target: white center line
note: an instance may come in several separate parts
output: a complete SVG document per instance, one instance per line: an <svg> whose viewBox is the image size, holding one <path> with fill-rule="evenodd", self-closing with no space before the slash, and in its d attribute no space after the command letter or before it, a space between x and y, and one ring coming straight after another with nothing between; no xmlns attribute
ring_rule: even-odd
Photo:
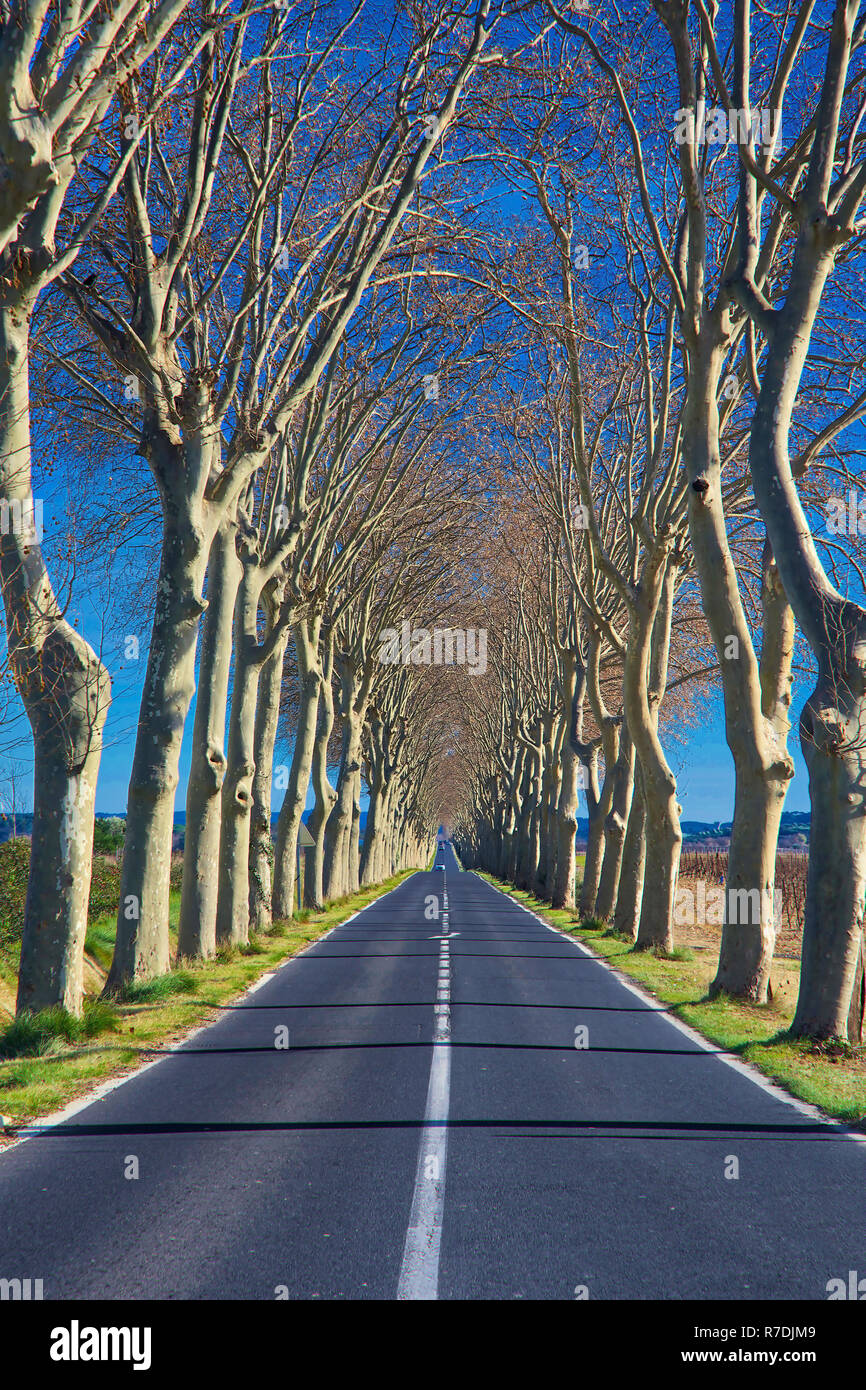
<svg viewBox="0 0 866 1390"><path fill-rule="evenodd" d="M451 1052L450 993L450 961L447 889L443 887L443 919L437 987L437 1001L434 1007L434 1038L423 1131L420 1142L413 1199L397 1292L397 1300L436 1300L438 1296L439 1258L443 1215L450 1089Z"/></svg>

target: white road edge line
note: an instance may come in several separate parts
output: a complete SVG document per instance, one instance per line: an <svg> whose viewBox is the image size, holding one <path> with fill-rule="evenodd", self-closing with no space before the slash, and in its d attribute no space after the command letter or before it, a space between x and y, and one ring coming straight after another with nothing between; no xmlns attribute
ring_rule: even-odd
<svg viewBox="0 0 866 1390"><path fill-rule="evenodd" d="M211 1018L187 1032L181 1040L152 1061L144 1063L119 1077L110 1078L82 1097L70 1102L64 1107L24 1127L27 1131L9 1143L0 1146L0 1159L31 1139L39 1137L45 1130L59 1126L96 1103L115 1090L159 1064L174 1053L181 1051L186 1044L217 1022L217 1018ZM374 899L342 922L338 923L257 981L231 1002L235 1005L239 1004L282 970L289 966L299 957L328 937L336 930L348 924L372 906L394 892L414 875L410 874L394 888Z"/></svg>
<svg viewBox="0 0 866 1390"><path fill-rule="evenodd" d="M814 1106L791 1095L750 1064L727 1053L688 1025L671 1014L667 1007L659 1008L659 1000L643 990L631 980L584 944L544 920L507 893L472 870L481 880L547 929L560 937L611 973L627 990L649 1006L653 1012L666 1014L669 1023L703 1050L711 1053L721 1062L747 1078L776 1099L792 1107L808 1119L840 1129L842 1136L861 1144L866 1143L866 1135L847 1130L844 1124Z"/></svg>
<svg viewBox="0 0 866 1390"><path fill-rule="evenodd" d="M450 962L447 888L443 885L443 919L440 945L437 1001L434 1007L434 1039L423 1129L420 1140L413 1198L397 1291L397 1300L436 1300L438 1296L439 1263L444 1204L451 1071Z"/></svg>

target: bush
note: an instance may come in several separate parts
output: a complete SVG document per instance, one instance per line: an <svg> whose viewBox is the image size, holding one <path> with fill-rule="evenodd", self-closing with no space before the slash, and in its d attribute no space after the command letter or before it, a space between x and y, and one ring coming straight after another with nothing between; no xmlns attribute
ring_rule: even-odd
<svg viewBox="0 0 866 1390"><path fill-rule="evenodd" d="M172 853L170 872L170 890L180 892L182 887L183 865L183 852ZM119 900L119 886L118 888L118 902Z"/></svg>
<svg viewBox="0 0 866 1390"><path fill-rule="evenodd" d="M121 865L113 858L108 858L94 853L93 859L88 911L88 920L93 921L105 914L113 914L117 912L120 890L120 877Z"/></svg>
<svg viewBox="0 0 866 1390"><path fill-rule="evenodd" d="M0 950L20 946L23 927L31 842L29 837L19 837L0 843ZM89 898L88 919L92 921L107 913L116 913L120 889L120 866L115 859L94 854Z"/></svg>
<svg viewBox="0 0 866 1390"><path fill-rule="evenodd" d="M100 817L95 820L93 846L94 854L116 854L117 850L123 846L125 834L125 819L118 817Z"/></svg>
<svg viewBox="0 0 866 1390"><path fill-rule="evenodd" d="M25 903L30 856L30 838L21 836L0 843L0 949L20 945L23 928Z"/></svg>

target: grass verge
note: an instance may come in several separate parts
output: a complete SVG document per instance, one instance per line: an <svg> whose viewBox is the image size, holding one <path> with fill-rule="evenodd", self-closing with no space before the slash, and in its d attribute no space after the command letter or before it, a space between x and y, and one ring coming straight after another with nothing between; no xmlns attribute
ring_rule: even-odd
<svg viewBox="0 0 866 1390"><path fill-rule="evenodd" d="M247 990L260 976L279 965L405 879L412 871L408 869L383 883L329 904L321 913L305 912L302 920L276 923L270 932L252 939L249 946L222 950L214 961L186 962L166 975L130 988L117 1004L89 998L81 1020L57 1009L13 1020L0 1030L0 1112L12 1121L12 1130L0 1135L0 1145L14 1139L14 1126L27 1124L85 1094L99 1083L135 1069L200 1024L218 1018L220 1008ZM108 964L113 937L109 919L101 919L88 930L88 953ZM175 926L177 904L173 902L171 916Z"/></svg>
<svg viewBox="0 0 866 1390"><path fill-rule="evenodd" d="M478 875L554 926L581 939L595 953L669 1007L669 1012L696 1030L709 1041L748 1062L793 1095L820 1108L826 1114L866 1131L866 1049L833 1044L817 1044L789 1038L788 1033L796 1002L799 962L784 961L786 989L766 1005L753 1005L724 996L708 1000L708 989L717 965L714 952L678 948L667 958L648 952L635 952L632 943L594 920L580 921L577 912L557 909L483 872Z"/></svg>

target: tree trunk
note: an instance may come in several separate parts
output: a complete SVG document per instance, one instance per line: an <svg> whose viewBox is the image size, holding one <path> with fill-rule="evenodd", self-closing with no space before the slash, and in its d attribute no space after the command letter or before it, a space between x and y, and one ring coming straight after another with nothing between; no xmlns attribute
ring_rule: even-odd
<svg viewBox="0 0 866 1390"><path fill-rule="evenodd" d="M187 791L183 873L177 956L181 958L209 958L215 953L222 807L221 794L227 764L224 747L235 603L242 572L236 548L237 519L231 512L219 527L211 546L207 574L207 607L203 623L190 770Z"/></svg>
<svg viewBox="0 0 866 1390"><path fill-rule="evenodd" d="M318 639L321 617L294 625L294 632L301 689L301 694L295 743L288 786L278 820L276 842L273 913L276 920L287 920L293 915L298 837L309 786L317 716L321 670L318 654Z"/></svg>
<svg viewBox="0 0 866 1390"><path fill-rule="evenodd" d="M250 824L249 886L250 890L249 914L251 930L262 932L272 925L272 891L274 856L274 845L271 822L272 810L273 762L279 715L283 671L288 635L287 629L277 643L273 652L264 665L260 676L254 740L254 758L255 770L252 787L252 806Z"/></svg>
<svg viewBox="0 0 866 1390"><path fill-rule="evenodd" d="M624 721L619 736L617 756L611 772L611 788L610 807L604 821L604 852L594 914L602 921L611 921L616 908L626 833L634 787L634 746Z"/></svg>
<svg viewBox="0 0 866 1390"><path fill-rule="evenodd" d="M86 641L63 618L42 559L40 517L32 495L29 390L29 331L32 303L19 301L0 302L0 497L6 505L0 548L0 578L6 617L10 665L34 735L34 794L30 860L18 981L17 1012L60 1006L79 1016L83 1003L83 956L91 875L95 792L102 747L102 732L110 701L110 680L107 670Z"/></svg>
<svg viewBox="0 0 866 1390"><path fill-rule="evenodd" d="M598 760L598 747L594 746L582 764L585 772L585 791L588 815L587 845L579 904L580 916L590 918L594 913L601 873L604 844L603 836L605 815L603 800L599 791Z"/></svg>
<svg viewBox="0 0 866 1390"><path fill-rule="evenodd" d="M324 903L324 857L326 825L336 801L336 793L328 780L327 755L335 718L332 681L333 657L326 651L319 697L319 704L312 762L312 778L315 800L307 827L315 845L307 849L304 905L320 911Z"/></svg>
<svg viewBox="0 0 866 1390"><path fill-rule="evenodd" d="M326 899L341 897L351 891L350 851L356 783L361 767L361 744L364 710L356 707L355 673L348 663L344 663L341 672L341 690L340 711L342 722L342 737L341 760L337 784L336 800L329 816L325 832L324 869L323 891Z"/></svg>
<svg viewBox="0 0 866 1390"><path fill-rule="evenodd" d="M657 732L659 707L666 683L675 576L667 542L662 542L648 555L643 567L637 598L630 611L629 639L624 671L624 702L629 731L642 764L648 858L651 877L642 896L636 949L658 948L669 953L673 948L673 916L682 837L679 821L680 809L676 797L676 780L668 765Z"/></svg>
<svg viewBox="0 0 866 1390"><path fill-rule="evenodd" d="M709 992L765 1003L775 940L775 923L767 910L773 903L776 852L781 814L794 768L787 751L793 646L793 616L767 546L763 564L763 642L759 667L740 594L738 578L729 546L722 498L717 391L724 356L720 345L707 348L696 344L685 416L684 450L692 486L689 493L689 529L701 586L702 602L719 660L724 700L726 738L735 767L735 800L725 890L724 920L719 965ZM739 903L754 903L756 894L762 906L757 920L740 921Z"/></svg>
<svg viewBox="0 0 866 1390"><path fill-rule="evenodd" d="M858 984L862 967L864 904L866 900L866 847L861 809L865 771L859 731L866 726L863 696L840 687L840 682L819 679L817 689L807 702L801 720L801 744L809 772L811 815L809 861L798 1002L791 1030L795 1037L849 1040L849 1018L862 1018Z"/></svg>
<svg viewBox="0 0 866 1390"><path fill-rule="evenodd" d="M175 795L185 720L195 688L195 660L199 623L204 610L203 587L210 542L203 504L191 504L179 489L164 511L162 551L153 624L128 795L126 831L115 949L104 993L113 994L131 980L143 980L169 971L169 888ZM174 452L157 470L163 478L182 467Z"/></svg>
<svg viewBox="0 0 866 1390"><path fill-rule="evenodd" d="M562 770L556 817L556 832L557 843L556 870L551 899L553 908L575 908L576 874L575 843L577 829L578 777L580 764L569 739L565 736L562 747Z"/></svg>
<svg viewBox="0 0 866 1390"><path fill-rule="evenodd" d="M866 777L866 611L833 588L820 562L791 469L789 447L791 417L823 292L839 243L838 221L827 214L825 198L833 170L833 143L828 135L813 146L786 295L774 315L750 437L750 464L755 493L784 590L817 660L818 682L803 711L800 724L801 745L809 769L811 828L799 998L791 1030L794 1036L847 1040L851 1013L861 960L866 879L866 817L863 812ZM838 5L834 16L835 44L848 43L856 17L855 7Z"/></svg>
<svg viewBox="0 0 866 1390"><path fill-rule="evenodd" d="M245 557L241 584L237 595L235 631L235 664L231 708L226 774L222 790L222 815L219 860L219 890L216 932L218 945L242 945L249 940L249 887L250 831L254 773L255 732L259 678L264 661L271 654L258 643L258 613L263 587L263 575L257 555L252 549Z"/></svg>
<svg viewBox="0 0 866 1390"><path fill-rule="evenodd" d="M506 773L505 800L502 837L498 856L490 865L490 871L504 881L509 881L512 876L511 867L514 861L514 843L517 819L517 785L519 781L520 763L520 750L512 742L510 758L510 766Z"/></svg>
<svg viewBox="0 0 866 1390"><path fill-rule="evenodd" d="M544 773L542 779L542 802L540 818L540 851L536 893L539 898L548 899L552 896L556 872L556 860L557 838L553 832L561 780L561 738L565 726L552 714L545 720L544 761Z"/></svg>
<svg viewBox="0 0 866 1390"><path fill-rule="evenodd" d="M514 770L512 794L513 813L512 818L512 828L505 870L503 877L506 882L515 883L519 858L524 796L524 791L528 750L522 746L518 746Z"/></svg>
<svg viewBox="0 0 866 1390"><path fill-rule="evenodd" d="M360 826L361 807L360 803L361 791L361 774L359 769L355 774L353 779L355 791L352 812L352 825L349 842L349 875L347 893L357 892L360 886L360 865L361 859Z"/></svg>
<svg viewBox="0 0 866 1390"><path fill-rule="evenodd" d="M520 803L515 836L517 849L514 882L517 888L525 891L530 890L532 849L531 831L534 806L533 792L535 779L534 763L535 753L532 747L526 747L523 768Z"/></svg>
<svg viewBox="0 0 866 1390"><path fill-rule="evenodd" d="M613 926L614 930L632 941L637 941L644 887L646 853L646 812L643 788L643 776L639 758L635 757L634 786L625 839Z"/></svg>

